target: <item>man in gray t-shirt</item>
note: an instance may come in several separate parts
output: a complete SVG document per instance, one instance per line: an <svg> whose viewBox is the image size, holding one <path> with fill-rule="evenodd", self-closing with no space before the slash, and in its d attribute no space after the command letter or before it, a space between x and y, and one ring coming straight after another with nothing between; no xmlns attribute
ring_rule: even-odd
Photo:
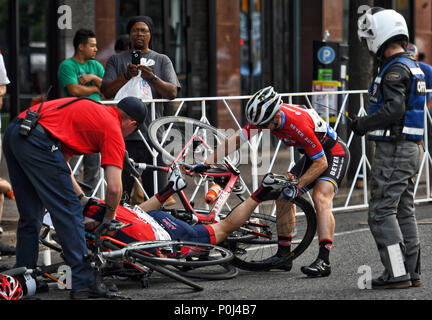
<svg viewBox="0 0 432 320"><path fill-rule="evenodd" d="M141 54L141 63L143 68L145 65L149 65L152 72L157 79L146 80L150 85L152 92L153 99L167 98L165 99L172 99L176 98L176 94L171 96L163 91L159 92L155 83L164 81L175 86L177 90L181 87L171 61L168 56L156 52L152 50L150 50ZM111 56L107 63L106 68L105 75L103 79L103 88L107 90L107 94L110 93L106 88L110 84L114 87L112 82L122 80L122 78L128 77L127 73L129 72L128 67L131 63L132 59L131 51L125 51L125 52ZM158 104L156 111L156 118L163 116L163 104ZM114 96L108 96L109 98L113 98L120 88L114 92ZM123 85L127 83L126 80ZM142 77L144 78L143 72Z"/></svg>
<svg viewBox="0 0 432 320"><path fill-rule="evenodd" d="M171 60L165 55L156 52L151 49L153 22L150 17L144 16L133 17L128 23L127 30L130 37L131 50L111 56L107 63L104 77L102 83L101 90L105 97L109 99L113 99L117 93L132 77L137 76L140 69L142 78L150 85L152 93L154 99L164 98L165 99L175 99L181 87L179 82ZM139 135L136 133L130 135L126 140L126 148L131 158L138 162L152 163L153 159ZM143 186L149 196L151 196L156 192L153 189L153 173L145 170L142 176ZM129 176L123 173L123 182L124 190L130 195L134 180ZM136 65L132 64L132 50L141 50L141 65ZM163 104L160 103L156 105L156 118L163 116ZM140 129L145 137L147 134L147 126L151 121L151 117L148 118ZM158 173L158 181L165 182L160 178Z"/></svg>

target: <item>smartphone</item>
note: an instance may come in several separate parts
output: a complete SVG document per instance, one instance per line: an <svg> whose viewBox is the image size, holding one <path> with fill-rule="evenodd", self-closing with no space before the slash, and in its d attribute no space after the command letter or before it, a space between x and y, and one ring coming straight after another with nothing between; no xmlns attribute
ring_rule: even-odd
<svg viewBox="0 0 432 320"><path fill-rule="evenodd" d="M132 54L132 64L137 65L139 65L141 62L141 51L137 50L133 51L132 50L131 56Z"/></svg>

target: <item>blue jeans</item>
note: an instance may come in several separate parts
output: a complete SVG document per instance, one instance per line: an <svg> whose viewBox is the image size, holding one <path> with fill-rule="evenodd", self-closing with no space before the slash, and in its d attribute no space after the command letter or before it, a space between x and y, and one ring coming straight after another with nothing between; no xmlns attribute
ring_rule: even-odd
<svg viewBox="0 0 432 320"><path fill-rule="evenodd" d="M19 219L17 233L16 256L16 267L34 268L37 264L39 247L39 235L46 208L50 213L53 224L60 240L66 264L70 266L72 271L72 290L82 289L94 285L94 279L93 270L85 257L88 252L85 240L82 209L80 203L73 189L70 170L61 151L61 144L40 131L33 129L29 136L25 138L19 134L19 124L11 123L4 134L3 146L4 154L7 162L10 180L16 197L16 202L19 213Z"/></svg>

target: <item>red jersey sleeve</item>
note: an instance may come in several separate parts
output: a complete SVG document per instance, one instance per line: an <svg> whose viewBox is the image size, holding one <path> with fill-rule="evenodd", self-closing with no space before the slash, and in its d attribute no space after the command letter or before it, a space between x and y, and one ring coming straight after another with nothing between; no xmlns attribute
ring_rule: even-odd
<svg viewBox="0 0 432 320"><path fill-rule="evenodd" d="M125 152L125 143L122 134L121 130L113 130L113 128L109 128L109 129L105 131L105 138L100 148L101 158L101 165L102 167L106 165L112 165L121 168L123 171L123 167ZM114 129L119 129L118 127Z"/></svg>
<svg viewBox="0 0 432 320"><path fill-rule="evenodd" d="M238 134L242 141L246 141L248 140L259 132L260 129L256 126L249 123L248 123L240 130Z"/></svg>

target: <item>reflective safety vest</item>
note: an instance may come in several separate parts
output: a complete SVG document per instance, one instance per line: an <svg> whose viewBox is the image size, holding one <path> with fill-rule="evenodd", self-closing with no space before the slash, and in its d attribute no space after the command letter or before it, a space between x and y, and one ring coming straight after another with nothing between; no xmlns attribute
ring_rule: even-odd
<svg viewBox="0 0 432 320"><path fill-rule="evenodd" d="M381 82L385 72L391 65L397 62L403 64L409 68L413 79L409 97L406 106L402 134L406 139L414 141L419 141L423 139L424 131L424 114L426 90L426 83L424 74L416 62L408 58L400 57L393 60L386 65L369 88L370 97L369 114L373 114L386 104L382 97L381 88ZM386 126L381 129L369 132L367 137L371 140L388 141L392 139L390 130L391 126Z"/></svg>

